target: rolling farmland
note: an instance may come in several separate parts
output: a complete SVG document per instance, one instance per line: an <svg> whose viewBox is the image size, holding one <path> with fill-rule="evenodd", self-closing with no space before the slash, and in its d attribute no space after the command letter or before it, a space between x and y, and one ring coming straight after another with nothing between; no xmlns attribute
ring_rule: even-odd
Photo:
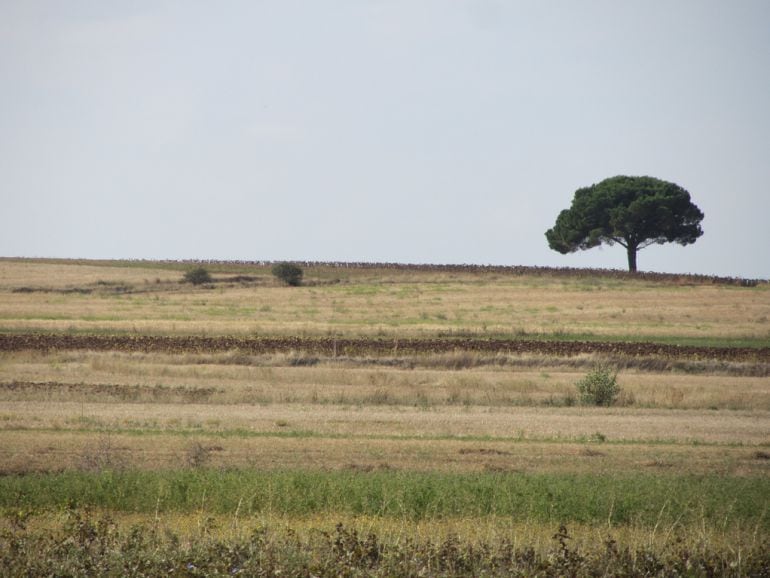
<svg viewBox="0 0 770 578"><path fill-rule="evenodd" d="M223 574L267 568L297 575L489 574L681 572L750 575L767 568L770 533L770 284L760 281L535 269L307 263L303 287L282 287L271 277L268 263L206 263L214 281L197 287L180 282L186 263L0 260L0 507L3 513L2 564L32 564L18 548L24 540L50 544L86 528L106 546L91 556L110 568L162 544L168 553L163 572L191 573L188 564ZM611 408L581 404L574 385L599 362L615 367L622 394ZM132 547L129 536L136 526L150 529ZM72 569L87 561L71 553Z"/></svg>

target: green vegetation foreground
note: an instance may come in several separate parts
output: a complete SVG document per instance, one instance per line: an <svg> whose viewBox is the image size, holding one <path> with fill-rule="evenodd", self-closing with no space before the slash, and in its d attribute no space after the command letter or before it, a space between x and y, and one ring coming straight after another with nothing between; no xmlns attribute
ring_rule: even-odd
<svg viewBox="0 0 770 578"><path fill-rule="evenodd" d="M574 545L568 529L563 525L553 534L551 546L540 551L528 546L515 546L507 539L478 542L464 542L453 536L442 539L383 541L373 532L362 534L339 523L334 531L322 531L303 537L292 531L257 528L249 536L223 540L212 535L205 524L194 539L182 539L177 533L160 531L158 525L139 525L126 530L119 528L109 517L95 519L76 510L69 510L63 530L26 533L20 523L14 531L5 532L0 543L0 573L6 576L303 576L331 577L348 576L647 576L766 576L770 565L770 548L765 544L737 548L739 556L729 550L717 551L678 543L662 551L648 546L630 547L608 537L595 548L585 549Z"/></svg>
<svg viewBox="0 0 770 578"><path fill-rule="evenodd" d="M553 524L566 523L652 526L695 525L747 526L764 533L770 530L767 498L768 481L763 477L683 476L661 474L614 476L610 474L543 474L487 473L457 474L394 471L366 472L344 471L327 472L310 470L265 472L250 470L201 470L70 472L0 478L0 506L5 512L21 508L31 512L54 511L74 505L113 511L137 513L194 512L203 507L212 514L252 516L268 512L296 516L323 515L386 516L415 521L447 517L496 516Z"/></svg>
<svg viewBox="0 0 770 578"><path fill-rule="evenodd" d="M0 571L3 575L142 576L178 575L393 576L563 576L623 575L764 576L770 567L766 480L753 478L650 476L474 474L470 475L394 472L278 472L192 470L163 472L107 471L91 474L75 472L0 478L0 498L6 527L0 535ZM526 538L504 530L485 540L431 532L432 538L411 537L410 526L423 522L434 528L447 518L478 520L491 517L515 522L522 532L552 527L551 541L536 548ZM186 534L162 526L163 517L180 511L199 516L195 528ZM272 520L292 519L294 524L316 513L326 521L300 533ZM647 539L626 542L612 536L628 525L647 529ZM357 520L390 520L401 530L376 534L373 521L363 533ZM144 514L146 522L128 527L112 518L128 511ZM27 528L42 511L52 512L61 521L33 529ZM594 542L573 539L569 527L596 528ZM355 521L349 526L332 522L341 518ZM228 536L221 526L232 528Z"/></svg>

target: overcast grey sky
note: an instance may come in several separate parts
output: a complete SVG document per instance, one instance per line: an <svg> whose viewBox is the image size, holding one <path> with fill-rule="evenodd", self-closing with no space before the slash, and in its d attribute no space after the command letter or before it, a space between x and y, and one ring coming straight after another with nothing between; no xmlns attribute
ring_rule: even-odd
<svg viewBox="0 0 770 578"><path fill-rule="evenodd" d="M286 259L496 264L626 268L625 251L616 245L564 256L549 250L544 235L577 189L618 174L655 176L684 186L704 213L704 236L693 246L663 245L639 253L639 269L770 278L770 0L563 0L559 1L431 0L54 1L0 0L0 255L108 258Z"/></svg>

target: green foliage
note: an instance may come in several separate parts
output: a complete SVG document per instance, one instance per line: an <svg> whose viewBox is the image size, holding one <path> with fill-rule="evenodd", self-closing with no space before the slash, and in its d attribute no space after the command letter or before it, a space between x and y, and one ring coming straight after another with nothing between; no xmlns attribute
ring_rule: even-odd
<svg viewBox="0 0 770 578"><path fill-rule="evenodd" d="M439 517L502 516L548 523L615 524L719 524L726 523L757 527L764 532L770 531L770 519L764 514L769 481L760 477L650 475L484 473L457 474L384 471L364 472L342 471L286 471L224 470L200 468L171 471L110 470L98 472L69 472L0 477L0 511L59 511L69 504L121 512L199 512L205 495L205 512L214 515L231 515L237 511L245 517L268 513L296 516L332 515L387 516L417 521Z"/></svg>
<svg viewBox="0 0 770 578"><path fill-rule="evenodd" d="M612 406L617 400L621 389L617 382L617 372L609 366L601 365L597 365L582 379L576 383L580 398L584 404L600 406Z"/></svg>
<svg viewBox="0 0 770 578"><path fill-rule="evenodd" d="M272 270L272 274L287 285L292 286L300 286L303 276L303 270L298 265L291 263L285 262L283 263L279 263L273 266Z"/></svg>
<svg viewBox="0 0 770 578"><path fill-rule="evenodd" d="M570 209L561 211L554 227L547 231L546 235L550 248L564 254L595 247L603 243L611 245L617 243L626 248L628 256L629 270L636 271L636 254L638 250L653 244L673 242L683 245L693 244L703 233L700 224L704 216L698 207L691 202L689 193L678 185L650 177L615 176L594 185L576 190Z"/></svg>
<svg viewBox="0 0 770 578"><path fill-rule="evenodd" d="M209 272L205 268L201 267L197 267L188 271L184 275L184 281L190 283L194 285L198 285L211 282L212 278Z"/></svg>

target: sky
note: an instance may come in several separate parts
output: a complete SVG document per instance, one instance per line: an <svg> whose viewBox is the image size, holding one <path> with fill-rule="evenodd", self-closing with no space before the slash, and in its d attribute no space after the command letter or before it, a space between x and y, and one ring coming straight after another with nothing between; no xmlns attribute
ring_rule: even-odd
<svg viewBox="0 0 770 578"><path fill-rule="evenodd" d="M615 175L648 175L679 184L705 214L702 237L692 246L656 245L639 252L639 270L770 279L770 3L766 0L355 0L91 1L0 0L0 256L89 258L364 261L626 268L625 250L618 245L563 255L549 249L544 234L579 189Z"/></svg>

